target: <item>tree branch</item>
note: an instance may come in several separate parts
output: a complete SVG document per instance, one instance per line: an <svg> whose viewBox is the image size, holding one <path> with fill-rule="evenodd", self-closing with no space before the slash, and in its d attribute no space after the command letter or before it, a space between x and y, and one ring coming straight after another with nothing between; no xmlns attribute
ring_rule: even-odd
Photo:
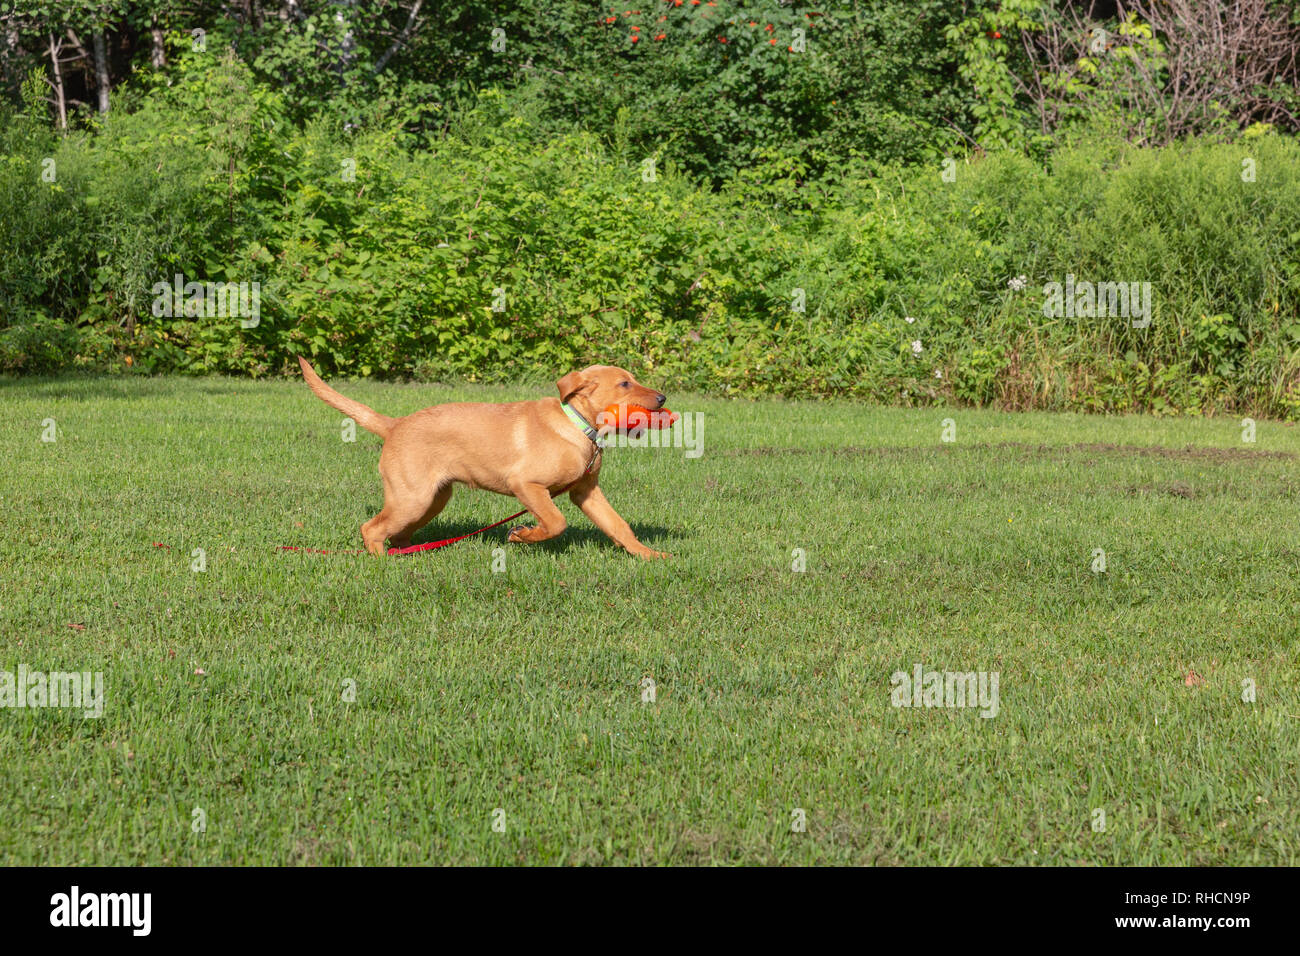
<svg viewBox="0 0 1300 956"><path fill-rule="evenodd" d="M390 59L401 47L407 43L415 31L417 16L424 0L415 0L409 14L407 22L398 36L376 63L372 71L372 76L377 75L383 70Z"/></svg>

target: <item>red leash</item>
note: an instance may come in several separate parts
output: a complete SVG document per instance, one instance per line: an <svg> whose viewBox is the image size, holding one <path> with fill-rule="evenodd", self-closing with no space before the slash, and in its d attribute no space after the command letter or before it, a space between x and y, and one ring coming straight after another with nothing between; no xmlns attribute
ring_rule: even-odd
<svg viewBox="0 0 1300 956"><path fill-rule="evenodd" d="M389 547L386 552L388 556L405 555L441 548L500 526L527 513L527 508L504 519L466 534L436 541L401 548ZM291 546L278 546L276 550L292 551L317 554L366 554L365 549L342 550L323 550Z"/></svg>
<svg viewBox="0 0 1300 956"><path fill-rule="evenodd" d="M388 556L405 555L441 548L497 527L528 513L526 508L504 519L474 531L461 535L437 541L402 548L390 547L386 552ZM344 554L353 555L368 553L363 549L339 550L325 550L294 546L277 546L277 550L290 551L317 554ZM173 550L170 546L160 542L153 542L153 547Z"/></svg>
<svg viewBox="0 0 1300 956"><path fill-rule="evenodd" d="M434 542L408 546L404 548L388 548L387 555L405 555L423 551L431 550L443 547L492 529L521 516L528 513L528 509L524 509L502 520L466 534Z"/></svg>

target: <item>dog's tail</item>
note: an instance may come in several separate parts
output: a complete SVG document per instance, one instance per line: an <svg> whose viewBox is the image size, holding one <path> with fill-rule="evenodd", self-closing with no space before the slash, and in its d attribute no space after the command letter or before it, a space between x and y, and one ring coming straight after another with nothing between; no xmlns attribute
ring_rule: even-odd
<svg viewBox="0 0 1300 956"><path fill-rule="evenodd" d="M328 386L305 359L299 356L298 360L305 380L311 389L322 401L344 413L367 430L386 440L397 420L380 414L363 404L346 397Z"/></svg>

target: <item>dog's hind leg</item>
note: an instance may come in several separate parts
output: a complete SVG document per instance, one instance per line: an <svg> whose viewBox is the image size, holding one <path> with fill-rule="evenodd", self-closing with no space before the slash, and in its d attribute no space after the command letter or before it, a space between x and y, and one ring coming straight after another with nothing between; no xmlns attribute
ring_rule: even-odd
<svg viewBox="0 0 1300 956"><path fill-rule="evenodd" d="M382 458L380 470L385 494L384 508L375 516L361 526L361 533L367 552L378 556L386 554L385 541L391 541L396 548L410 545L410 536L441 510L451 497L452 484L432 481L418 485L411 481L394 480L394 476L386 473Z"/></svg>
<svg viewBox="0 0 1300 956"><path fill-rule="evenodd" d="M395 532L389 531L389 539L392 546L402 548L410 545L412 535L427 524L443 510L451 498L454 487L452 483L448 482L437 490L431 503L419 519L406 527Z"/></svg>

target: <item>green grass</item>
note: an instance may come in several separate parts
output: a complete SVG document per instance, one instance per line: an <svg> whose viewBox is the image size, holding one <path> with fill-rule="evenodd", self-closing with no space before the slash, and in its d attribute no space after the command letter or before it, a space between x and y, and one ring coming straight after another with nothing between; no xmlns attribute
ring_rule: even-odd
<svg viewBox="0 0 1300 956"><path fill-rule="evenodd" d="M7 863L785 863L1294 864L1300 862L1297 519L1300 433L1265 421L1254 445L1242 444L1240 422L873 408L825 403L746 403L673 396L672 407L705 415L705 455L625 449L609 453L602 486L645 541L675 557L646 564L617 551L565 498L568 532L543 546L504 546L504 527L446 550L400 559L276 552L275 544L358 548L357 526L378 509L377 438L340 441L340 416L292 382L108 378L1 381L0 669L103 670L107 711L98 721L64 710L0 710L0 859ZM915 666L1000 673L1000 713L891 707L890 674ZM342 390L392 415L453 398L529 398L529 390L357 384ZM418 542L473 529L517 510L510 499L462 489ZM58 442L40 442L43 419L57 419ZM492 573L492 549L507 547L507 572ZM939 442L942 419L956 420L957 442ZM792 808L807 810L807 832L791 832ZM654 679L658 700L643 705L639 683ZM206 550L206 572L190 571L192 548ZM1090 571L1095 548L1107 551L1107 573ZM793 548L807 550L806 572L791 571ZM1091 829L1093 809L1106 810L1106 832ZM1258 686L1256 703L1241 700L1245 678ZM505 809L506 832L492 831L494 808ZM206 832L192 832L194 809L206 812ZM356 703L341 699L345 680L356 681Z"/></svg>

